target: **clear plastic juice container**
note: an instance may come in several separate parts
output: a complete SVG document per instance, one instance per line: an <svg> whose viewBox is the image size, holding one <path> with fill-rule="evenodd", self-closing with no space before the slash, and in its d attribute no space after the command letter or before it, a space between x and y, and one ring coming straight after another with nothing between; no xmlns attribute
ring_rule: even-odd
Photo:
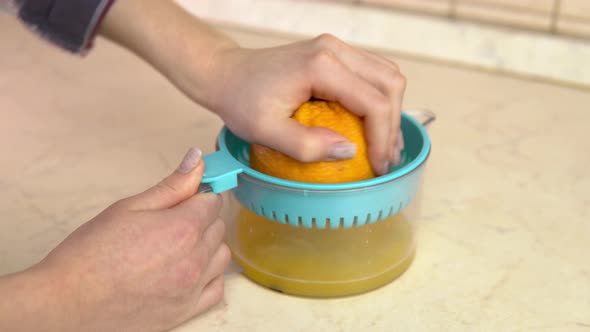
<svg viewBox="0 0 590 332"><path fill-rule="evenodd" d="M295 295L315 297L329 297L350 295L365 292L387 284L405 272L411 264L415 251L415 242L414 221L417 210L415 202L398 213L375 223L347 228L329 229L294 227L288 224L282 224L258 215L243 207L230 193L226 193L224 215L227 225L227 242L232 251L233 257L243 268L246 276L257 283L274 290Z"/></svg>

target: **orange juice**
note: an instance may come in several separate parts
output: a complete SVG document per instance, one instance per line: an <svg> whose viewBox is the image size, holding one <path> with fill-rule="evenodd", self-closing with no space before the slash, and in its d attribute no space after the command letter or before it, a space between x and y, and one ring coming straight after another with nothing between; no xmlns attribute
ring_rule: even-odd
<svg viewBox="0 0 590 332"><path fill-rule="evenodd" d="M414 254L414 235L412 225L403 212L376 223L348 228L326 229L295 227L264 218L240 206L235 216L235 222L231 241L229 241L234 257L244 269L246 276L264 286L281 292L298 295L317 297L343 296L364 292L384 285L401 275L411 264Z"/></svg>

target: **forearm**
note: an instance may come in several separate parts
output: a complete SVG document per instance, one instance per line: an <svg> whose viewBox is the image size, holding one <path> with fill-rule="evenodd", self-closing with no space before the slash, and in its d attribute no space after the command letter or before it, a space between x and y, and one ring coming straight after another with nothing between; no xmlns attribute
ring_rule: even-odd
<svg viewBox="0 0 590 332"><path fill-rule="evenodd" d="M190 96L198 102L203 102L208 79L211 75L216 53L223 49L237 47L236 43L232 40L191 15L171 0L155 1L133 0L118 0L112 7L99 28L99 34L127 48L148 62L186 93L186 89L191 89Z"/></svg>
<svg viewBox="0 0 590 332"><path fill-rule="evenodd" d="M43 273L34 267L25 271L6 276L0 277L0 331L67 331L73 329L76 315L70 312L74 308L68 308L62 300L68 297L55 280L47 274Z"/></svg>

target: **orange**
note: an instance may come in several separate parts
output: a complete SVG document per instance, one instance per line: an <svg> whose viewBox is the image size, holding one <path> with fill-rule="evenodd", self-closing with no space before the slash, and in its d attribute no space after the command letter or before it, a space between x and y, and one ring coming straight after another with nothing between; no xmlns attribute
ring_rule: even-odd
<svg viewBox="0 0 590 332"><path fill-rule="evenodd" d="M291 117L307 127L324 127L337 132L345 137L357 146L357 153L352 159L335 161L301 162L273 149L252 143L250 153L250 166L254 169L271 176L294 181L314 183L336 183L357 181L369 179L375 177L368 158L367 145L364 134L363 119L342 107L339 103L314 100L302 104Z"/></svg>

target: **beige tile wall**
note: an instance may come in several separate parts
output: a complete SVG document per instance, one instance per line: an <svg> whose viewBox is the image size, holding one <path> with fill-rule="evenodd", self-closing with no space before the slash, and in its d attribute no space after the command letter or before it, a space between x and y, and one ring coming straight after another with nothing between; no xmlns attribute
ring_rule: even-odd
<svg viewBox="0 0 590 332"><path fill-rule="evenodd" d="M549 30L551 27L551 12L554 0L536 0L520 1L498 0L459 0L454 2L455 17L460 18L471 19L479 21L509 25L513 26L538 30Z"/></svg>
<svg viewBox="0 0 590 332"><path fill-rule="evenodd" d="M451 13L451 5L450 1L436 0L358 0L361 2L369 4L373 4L407 9L415 11L423 12L432 14L447 15Z"/></svg>
<svg viewBox="0 0 590 332"><path fill-rule="evenodd" d="M561 0L560 13L565 17L582 18L590 21L590 0Z"/></svg>
<svg viewBox="0 0 590 332"><path fill-rule="evenodd" d="M500 25L579 37L590 38L590 0L455 0L331 0L334 1L377 6L387 8L409 10L415 12L447 17L459 20L468 20Z"/></svg>
<svg viewBox="0 0 590 332"><path fill-rule="evenodd" d="M559 14L560 18L557 23L556 28L559 33L581 37L590 37L590 0L561 0L560 10Z"/></svg>

